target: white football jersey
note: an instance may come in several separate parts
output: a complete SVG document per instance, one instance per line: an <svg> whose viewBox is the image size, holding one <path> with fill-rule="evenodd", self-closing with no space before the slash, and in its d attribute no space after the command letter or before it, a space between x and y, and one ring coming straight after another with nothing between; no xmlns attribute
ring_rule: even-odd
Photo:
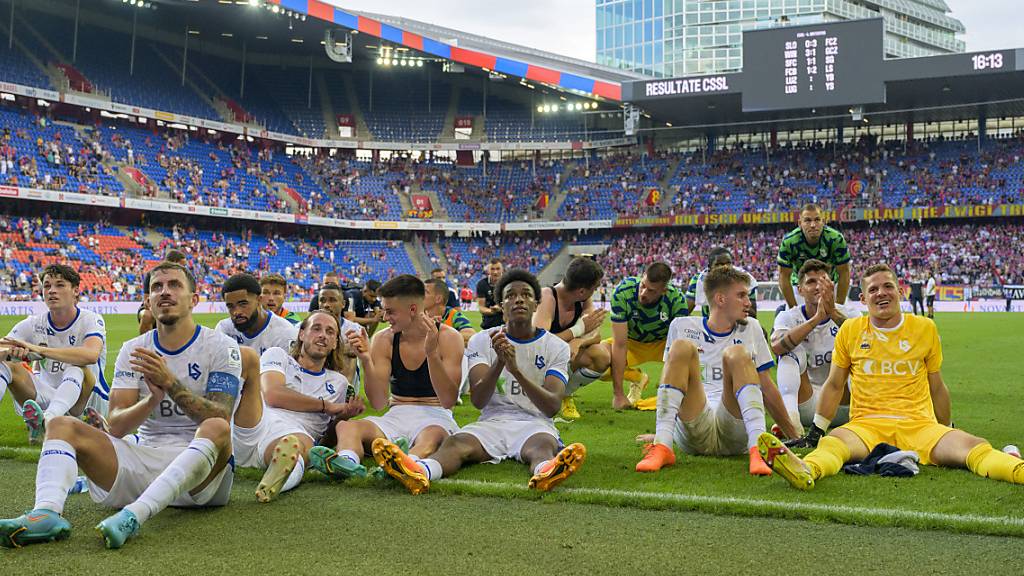
<svg viewBox="0 0 1024 576"><path fill-rule="evenodd" d="M267 350L274 347L281 347L288 351L297 338L299 328L284 318L268 312L268 319L253 337L248 337L237 329L230 318L223 319L216 326L217 330L231 337L241 346L246 346L254 349L262 355Z"/></svg>
<svg viewBox="0 0 1024 576"><path fill-rule="evenodd" d="M115 364L115 372L112 389L134 389L139 391L140 399L149 398L150 392L141 373L135 371L130 362L132 352L137 348L144 348L155 351L163 357L170 371L194 394L203 396L209 392L225 392L235 396L235 408L241 394L241 358L238 345L233 339L221 333L198 325L192 339L180 349L169 351L160 345L156 329L124 342ZM160 404L138 428L140 444L148 446L185 446L192 440L198 425L168 397L164 397Z"/></svg>
<svg viewBox="0 0 1024 576"><path fill-rule="evenodd" d="M307 396L331 402L344 403L356 396L356 392L343 375L336 371L323 369L319 372L312 372L305 369L282 348L274 347L263 353L261 357L261 374L272 371L285 375L285 386L294 391ZM290 422L301 425L309 436L317 440L325 433L332 417L321 413L297 412L285 409L266 406L265 410L272 412Z"/></svg>
<svg viewBox="0 0 1024 576"><path fill-rule="evenodd" d="M801 343L787 354L798 362L801 373L806 371L811 384L815 386L823 386L830 370L835 339L839 326L829 317L815 327ZM795 328L810 319L804 304L785 311L776 316L772 334L781 334ZM862 315L856 308L836 303L837 310L849 319Z"/></svg>
<svg viewBox="0 0 1024 576"><path fill-rule="evenodd" d="M704 280L709 270L706 269L698 274L695 292L695 309L705 310L709 305L704 288ZM740 267L736 266L735 269L748 274L751 278L749 288L752 298L756 298L756 290L758 283L749 272Z"/></svg>
<svg viewBox="0 0 1024 576"><path fill-rule="evenodd" d="M49 313L28 316L13 327L8 336L28 343L54 348L67 348L79 346L88 338L93 336L101 338L103 343L97 364L90 365L88 368L96 379L96 385L92 393L106 401L108 397L110 388L103 373L106 361L107 349L107 340L105 324L101 315L89 310L78 308L75 318L70 325L62 329L56 328L51 321ZM36 372L38 376L37 381L53 388L59 387L66 367L64 363L48 359L37 361Z"/></svg>
<svg viewBox="0 0 1024 576"><path fill-rule="evenodd" d="M702 380L708 402L715 405L721 401L724 385L723 381L724 373L722 362L722 356L726 348L735 345L741 345L749 351L752 360L758 372L762 372L774 366L774 360L760 324L754 319L745 324L737 324L730 333L716 333L707 326L708 319L704 317L689 316L674 319L670 325L666 341L664 360L667 362L672 343L678 339L687 339L698 348Z"/></svg>
<svg viewBox="0 0 1024 576"><path fill-rule="evenodd" d="M524 341L517 340L508 335L508 339L516 349L516 362L524 376L535 384L542 385L547 375L554 375L567 384L570 355L569 345L563 340L542 329L538 329L534 338ZM480 419L518 420L539 418L551 419L536 407L513 376L505 369L499 377L495 392L481 411ZM503 327L495 327L476 333L468 342L465 353L468 360L468 369L481 365L491 366L497 359L497 354L491 345L491 335Z"/></svg>

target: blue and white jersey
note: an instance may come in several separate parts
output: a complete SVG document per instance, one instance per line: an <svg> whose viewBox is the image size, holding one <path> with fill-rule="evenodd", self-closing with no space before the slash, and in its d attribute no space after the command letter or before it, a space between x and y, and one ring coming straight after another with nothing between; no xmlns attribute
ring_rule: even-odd
<svg viewBox="0 0 1024 576"><path fill-rule="evenodd" d="M105 323L101 315L89 310L77 308L76 316L70 325L58 329L51 320L49 313L33 315L19 322L13 328L7 336L32 344L54 348L68 348L82 345L88 337L99 337L102 341L102 346L98 361L87 368L95 378L96 384L92 392L106 402L109 395L109 387L103 373L105 367L107 350L107 340ZM52 388L57 388L62 380L66 366L65 363L43 358L36 365L37 381Z"/></svg>
<svg viewBox="0 0 1024 576"><path fill-rule="evenodd" d="M523 375L536 385L542 386L546 377L552 375L567 383L569 371L570 347L564 340L542 329L537 329L535 336L529 340L517 340L506 333L508 339L516 349L516 363ZM521 385L505 368L499 377L495 392L481 411L480 420L510 420L551 419L537 408L523 390ZM477 333L471 337L467 345L465 354L468 361L468 370L480 365L492 366L498 359L497 352L491 347L491 335L504 327L494 327Z"/></svg>
<svg viewBox="0 0 1024 576"><path fill-rule="evenodd" d="M820 386L824 384L830 370L835 340L839 327L830 317L817 325L798 346L786 354L798 362L801 373L807 372L808 378L813 386ZM804 304L789 309L776 316L773 327L773 337L783 334L810 320ZM855 318L861 315L860 310L841 304L836 304L836 309L847 318Z"/></svg>
<svg viewBox="0 0 1024 576"><path fill-rule="evenodd" d="M268 312L266 321L253 337L248 337L237 329L230 318L223 319L216 325L216 329L234 339L238 345L253 348L261 355L267 350L274 347L279 347L288 350L297 338L299 329L298 325L294 325L284 318Z"/></svg>
<svg viewBox="0 0 1024 576"><path fill-rule="evenodd" d="M293 391L313 398L322 399L327 402L343 403L356 396L356 392L343 375L336 371L324 369L318 372L312 372L302 367L297 360L289 355L284 349L275 347L267 350L261 357L261 375L271 371L283 374L285 378L285 386ZM265 406L265 410L296 424L300 425L311 438L318 439L325 433L332 416L317 412L297 412L285 409Z"/></svg>
<svg viewBox="0 0 1024 576"><path fill-rule="evenodd" d="M674 319L669 328L664 355L664 359L667 363L672 343L678 339L684 339L693 343L698 350L702 381L709 404L717 404L721 402L724 385L724 373L722 359L725 350L734 345L740 345L749 351L753 363L758 372L769 370L775 363L769 346L759 323L755 320L735 325L732 331L725 333L714 332L708 326L708 318L692 316Z"/></svg>
<svg viewBox="0 0 1024 576"><path fill-rule="evenodd" d="M176 350L168 350L160 344L157 331L153 330L125 342L120 351L116 361L112 389L137 389L141 399L149 398L150 392L141 373L135 371L130 362L132 353L137 347L154 351L163 357L172 374L195 395L203 396L211 392L220 392L234 395L236 408L241 389L241 358L238 344L228 336L203 326L197 326L192 338L182 347ZM141 446L186 446L192 440L199 425L169 398L165 397L138 429Z"/></svg>

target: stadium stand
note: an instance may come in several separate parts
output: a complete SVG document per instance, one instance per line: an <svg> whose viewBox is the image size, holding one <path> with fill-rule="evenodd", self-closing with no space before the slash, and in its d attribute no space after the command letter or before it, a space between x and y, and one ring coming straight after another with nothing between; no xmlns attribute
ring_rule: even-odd
<svg viewBox="0 0 1024 576"><path fill-rule="evenodd" d="M451 85L443 82L428 82L424 69L398 69L377 71L371 76L357 73L352 80L358 89L359 105L370 131L376 140L385 141L428 142L436 141L442 130L451 95Z"/></svg>

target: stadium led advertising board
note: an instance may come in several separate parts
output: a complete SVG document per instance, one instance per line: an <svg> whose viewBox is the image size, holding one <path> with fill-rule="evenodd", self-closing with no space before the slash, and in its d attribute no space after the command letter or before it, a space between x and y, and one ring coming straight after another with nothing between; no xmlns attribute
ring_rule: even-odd
<svg viewBox="0 0 1024 576"><path fill-rule="evenodd" d="M825 107L878 103L885 101L885 87L882 73L883 51L883 19L877 19L817 24L743 32L743 65L744 85L742 107L744 111L757 111Z"/></svg>

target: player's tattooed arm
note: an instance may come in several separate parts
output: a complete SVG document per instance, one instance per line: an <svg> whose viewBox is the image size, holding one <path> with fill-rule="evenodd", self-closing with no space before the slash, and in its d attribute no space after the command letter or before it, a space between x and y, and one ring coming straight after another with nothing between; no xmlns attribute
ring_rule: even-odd
<svg viewBox="0 0 1024 576"><path fill-rule="evenodd" d="M211 418L222 418L229 421L235 397L229 393L213 391L201 396L194 393L177 380L168 388L168 395L183 412L192 420L199 423Z"/></svg>

